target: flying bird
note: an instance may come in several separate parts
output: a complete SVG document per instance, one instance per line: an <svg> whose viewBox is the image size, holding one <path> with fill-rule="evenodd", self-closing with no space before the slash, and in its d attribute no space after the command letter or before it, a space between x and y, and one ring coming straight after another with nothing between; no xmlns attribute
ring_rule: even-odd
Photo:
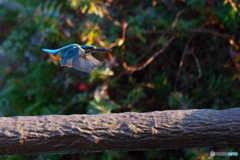
<svg viewBox="0 0 240 160"><path fill-rule="evenodd" d="M71 44L64 47L57 49L42 49L44 52L49 53L51 58L55 61L60 61L60 65L63 66L72 67L83 72L89 72L94 69L100 66L101 63L95 58L91 55L92 52L101 51L111 51L110 49L100 48L95 47L97 46L89 45L85 45Z"/></svg>

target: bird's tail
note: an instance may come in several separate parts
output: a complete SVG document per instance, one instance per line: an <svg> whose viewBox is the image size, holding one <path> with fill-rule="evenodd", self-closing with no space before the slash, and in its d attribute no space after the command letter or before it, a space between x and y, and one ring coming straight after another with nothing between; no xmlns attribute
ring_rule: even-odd
<svg viewBox="0 0 240 160"><path fill-rule="evenodd" d="M86 54L86 57L83 58L79 56L74 58L73 57L72 63L72 67L83 72L89 72L97 67L98 67L102 64L90 54Z"/></svg>
<svg viewBox="0 0 240 160"><path fill-rule="evenodd" d="M53 54L54 55L61 51L63 48L59 48L61 49L53 49L55 50L49 49L43 49L41 50L47 53Z"/></svg>

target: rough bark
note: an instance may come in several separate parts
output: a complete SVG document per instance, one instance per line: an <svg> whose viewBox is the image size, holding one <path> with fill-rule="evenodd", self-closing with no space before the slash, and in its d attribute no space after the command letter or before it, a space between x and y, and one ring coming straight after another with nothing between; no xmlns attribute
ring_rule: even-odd
<svg viewBox="0 0 240 160"><path fill-rule="evenodd" d="M59 115L39 116L5 117L0 118L0 155L22 155L50 153L70 153L88 151L138 150L151 149L183 148L190 147L215 146L240 146L240 108L235 108L221 111L207 109L195 110L180 110L158 111L146 113L128 113L110 114L88 115Z"/></svg>

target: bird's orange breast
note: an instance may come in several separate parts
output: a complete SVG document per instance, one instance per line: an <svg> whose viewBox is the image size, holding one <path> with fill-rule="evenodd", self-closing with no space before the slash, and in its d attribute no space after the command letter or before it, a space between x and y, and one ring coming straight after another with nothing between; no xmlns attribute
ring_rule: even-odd
<svg viewBox="0 0 240 160"><path fill-rule="evenodd" d="M55 61L59 61L63 59L62 58L55 56L51 54L49 54L51 59Z"/></svg>

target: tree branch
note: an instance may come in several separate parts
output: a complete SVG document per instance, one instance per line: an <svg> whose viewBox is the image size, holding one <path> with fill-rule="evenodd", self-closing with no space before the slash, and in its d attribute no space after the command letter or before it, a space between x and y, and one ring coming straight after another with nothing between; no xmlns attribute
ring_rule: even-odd
<svg viewBox="0 0 240 160"><path fill-rule="evenodd" d="M162 111L158 111L146 113L128 113L110 114L88 115L59 115L15 117L4 117L0 118L0 155L22 155L56 153L70 153L88 151L108 151L119 150L123 151L132 150L157 149L180 148L192 147L213 146L221 147L230 146L240 146L240 108L219 111L208 109L176 110Z"/></svg>
<svg viewBox="0 0 240 160"><path fill-rule="evenodd" d="M144 68L154 60L156 56L157 57L159 54L163 53L170 44L175 38L176 37L171 37L165 45L164 43L164 45L160 50L156 52L146 61L141 65L139 66L128 66L126 62L123 62L123 66L126 70L130 72L134 72L140 70L142 70Z"/></svg>

